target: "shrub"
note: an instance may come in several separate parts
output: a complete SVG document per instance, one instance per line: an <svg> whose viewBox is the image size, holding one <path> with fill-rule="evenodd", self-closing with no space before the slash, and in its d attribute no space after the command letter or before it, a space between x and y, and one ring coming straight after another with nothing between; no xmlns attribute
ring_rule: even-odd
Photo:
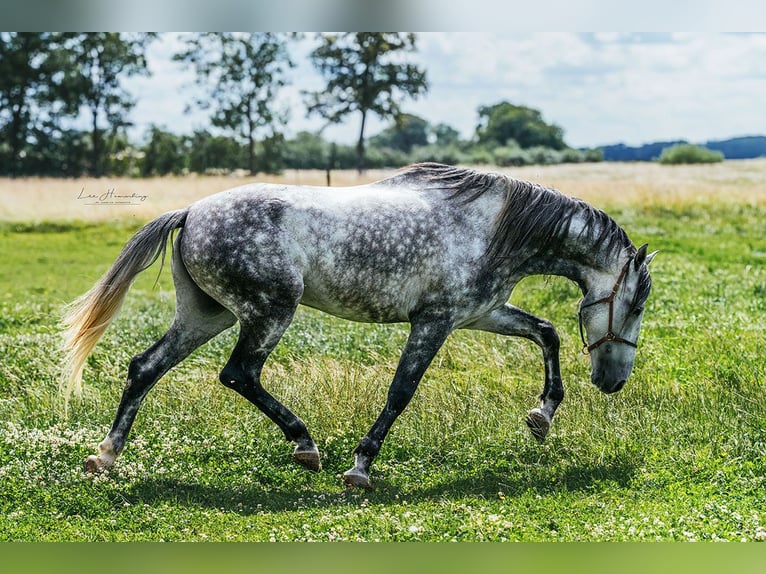
<svg viewBox="0 0 766 574"><path fill-rule="evenodd" d="M508 145L500 147L494 149L492 153L494 163L498 166L502 167L530 165L533 161L529 153L521 148L517 145Z"/></svg>
<svg viewBox="0 0 766 574"><path fill-rule="evenodd" d="M561 151L549 147L539 146L533 146L526 150L530 157L532 164L541 165L550 165L562 163L562 155Z"/></svg>
<svg viewBox="0 0 766 574"><path fill-rule="evenodd" d="M711 150L702 146L698 146L690 144L678 144L662 150L662 152L659 158L659 163L668 165L677 164L714 163L723 161L724 157L723 152Z"/></svg>
<svg viewBox="0 0 766 574"><path fill-rule="evenodd" d="M410 156L413 163L424 162L434 162L454 165L462 163L467 163L470 158L455 144L445 145L432 144L425 146L415 146Z"/></svg>
<svg viewBox="0 0 766 574"><path fill-rule="evenodd" d="M592 148L584 151L583 158L585 162L600 162L604 161L604 153L602 149L598 148Z"/></svg>
<svg viewBox="0 0 766 574"><path fill-rule="evenodd" d="M571 148L566 148L559 151L561 163L582 163L584 160L584 152L577 149Z"/></svg>
<svg viewBox="0 0 766 574"><path fill-rule="evenodd" d="M492 152L482 147L477 146L470 150L468 154L467 162L473 165L492 165L496 162Z"/></svg>
<svg viewBox="0 0 766 574"><path fill-rule="evenodd" d="M365 159L365 164L368 169L393 168L398 168L409 164L410 160L408 154L400 150L388 147L381 147L371 146L366 150Z"/></svg>

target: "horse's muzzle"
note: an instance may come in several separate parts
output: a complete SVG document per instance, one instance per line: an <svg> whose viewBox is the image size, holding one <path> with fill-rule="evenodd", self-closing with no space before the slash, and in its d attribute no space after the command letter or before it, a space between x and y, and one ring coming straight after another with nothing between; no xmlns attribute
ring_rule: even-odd
<svg viewBox="0 0 766 574"><path fill-rule="evenodd" d="M604 382L598 382L592 381L594 385L598 387L603 393L608 394L613 394L619 392L624 386L627 380L620 380L610 385Z"/></svg>
<svg viewBox="0 0 766 574"><path fill-rule="evenodd" d="M601 391L606 394L613 394L619 392L624 386L627 380L626 378L616 378L616 380L609 377L604 377L603 372L593 372L591 376L591 382Z"/></svg>

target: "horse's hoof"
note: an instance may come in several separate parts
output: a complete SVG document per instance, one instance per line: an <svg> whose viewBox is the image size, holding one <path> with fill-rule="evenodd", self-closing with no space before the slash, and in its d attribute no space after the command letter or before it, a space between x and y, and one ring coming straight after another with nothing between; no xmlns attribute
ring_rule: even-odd
<svg viewBox="0 0 766 574"><path fill-rule="evenodd" d="M84 459L83 467L85 475L97 475L102 473L106 470L106 466L100 458L95 455L91 455Z"/></svg>
<svg viewBox="0 0 766 574"><path fill-rule="evenodd" d="M343 473L343 481L346 487L351 488L359 487L358 488L372 489L372 485L368 474L355 467Z"/></svg>
<svg viewBox="0 0 766 574"><path fill-rule="evenodd" d="M526 419L526 423L535 439L542 444L550 428L550 421L540 408L535 408L529 412Z"/></svg>
<svg viewBox="0 0 766 574"><path fill-rule="evenodd" d="M312 471L317 472L321 471L321 462L319 453L317 448L309 449L303 449L299 446L293 451L293 459L299 464Z"/></svg>

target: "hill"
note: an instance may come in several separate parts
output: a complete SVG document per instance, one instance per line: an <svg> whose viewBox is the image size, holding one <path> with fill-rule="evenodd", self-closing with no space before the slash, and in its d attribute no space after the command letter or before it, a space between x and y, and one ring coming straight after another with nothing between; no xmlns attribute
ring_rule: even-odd
<svg viewBox="0 0 766 574"><path fill-rule="evenodd" d="M710 140L700 144L712 150L722 151L726 159L748 159L766 156L766 136L745 136L723 140ZM684 139L674 141L654 142L635 147L628 146L622 143L612 145L602 146L605 161L652 161L657 159L664 148L679 144L690 143Z"/></svg>

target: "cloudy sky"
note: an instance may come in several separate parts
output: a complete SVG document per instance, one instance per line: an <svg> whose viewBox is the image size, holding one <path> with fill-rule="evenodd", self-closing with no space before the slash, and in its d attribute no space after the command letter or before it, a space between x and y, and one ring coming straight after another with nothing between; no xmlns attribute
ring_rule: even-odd
<svg viewBox="0 0 766 574"><path fill-rule="evenodd" d="M476 127L478 107L505 100L539 109L545 120L562 126L569 146L588 147L620 142L635 145L660 140L686 139L693 142L747 135L766 135L766 34L678 33L488 33L431 32L418 34L418 52L410 57L426 69L430 91L418 101L407 100L402 108L433 123L448 123L468 138ZM125 83L138 102L131 116L140 135L151 122L181 134L209 125L203 112L184 114L184 109L194 98L193 74L170 59L180 45L178 35L166 34L150 48L151 78L134 78ZM288 137L300 130L318 130L323 124L320 118L306 118L301 90L320 90L324 84L307 59L313 42L310 38L290 48L297 67L291 71L291 85L280 92L280 98L290 110ZM343 125L327 129L326 138L343 143L353 143L359 128L359 118L351 115ZM371 136L386 125L373 119L366 133Z"/></svg>

